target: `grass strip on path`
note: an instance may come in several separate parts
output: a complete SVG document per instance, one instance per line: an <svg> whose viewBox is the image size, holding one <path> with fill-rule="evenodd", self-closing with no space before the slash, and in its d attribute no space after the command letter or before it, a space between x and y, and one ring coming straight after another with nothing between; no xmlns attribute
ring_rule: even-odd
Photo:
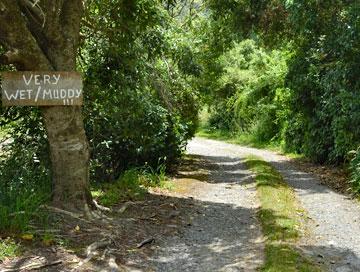
<svg viewBox="0 0 360 272"><path fill-rule="evenodd" d="M270 164L255 156L248 156L246 162L247 167L256 175L256 182L257 194L261 204L258 216L261 222L263 233L266 239L265 250L265 264L260 271L273 272L287 272L298 271L305 272L322 271L320 267L305 256L295 248L295 243L301 236L305 229L304 223L305 213L296 198L294 191L285 183L281 174L274 169Z"/></svg>

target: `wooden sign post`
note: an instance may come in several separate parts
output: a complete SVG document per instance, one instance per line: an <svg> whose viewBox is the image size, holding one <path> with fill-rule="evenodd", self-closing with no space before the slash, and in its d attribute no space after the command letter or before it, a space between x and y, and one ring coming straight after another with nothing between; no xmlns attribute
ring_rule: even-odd
<svg viewBox="0 0 360 272"><path fill-rule="evenodd" d="M65 106L82 105L83 101L83 88L81 74L77 72L1 72L0 74L2 81L2 102L3 106Z"/></svg>

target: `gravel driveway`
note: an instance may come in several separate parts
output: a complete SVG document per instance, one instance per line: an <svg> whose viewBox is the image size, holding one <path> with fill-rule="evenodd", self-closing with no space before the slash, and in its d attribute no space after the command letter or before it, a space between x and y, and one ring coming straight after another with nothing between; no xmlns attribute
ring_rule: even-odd
<svg viewBox="0 0 360 272"><path fill-rule="evenodd" d="M319 182L313 175L300 171L285 157L269 151L239 146L218 141L199 138L195 138L189 144L187 150L189 155L206 160L209 175L205 180L189 176L177 181L188 189L176 197L191 198L196 202L196 214L186 228L177 235L163 239L159 243L154 255L147 262L148 271L255 271L264 263L264 244L259 223L256 218L256 211L258 204L251 175L244 165L244 157L250 154L256 155L271 163L284 177L288 184L294 188L296 194L302 205L308 211L310 235L302 239L299 244L299 249L335 272L360 271L360 206L357 202L333 191Z"/></svg>
<svg viewBox="0 0 360 272"><path fill-rule="evenodd" d="M251 176L240 159L219 148L210 148L197 138L188 145L188 154L206 161L206 167L210 172L207 179L202 181L194 179L189 175L177 180L180 183L184 182L187 189L182 193L182 197L190 197L196 201L196 215L188 226L176 236L168 238L162 241L157 251L150 262L149 270L160 271L202 271L206 272L215 271L255 271L262 265L264 248L260 225L256 217L257 199L254 185L251 181Z"/></svg>
<svg viewBox="0 0 360 272"><path fill-rule="evenodd" d="M189 145L189 151L196 150L196 146L201 146L215 153L218 152L233 157L241 158L248 154L257 155L272 164L283 176L290 186L294 188L296 194L302 205L307 211L308 215L313 225L309 227L311 232L310 237L304 238L300 247L306 253L316 258L319 263L323 263L329 267L329 271L343 272L360 271L360 207L359 202L336 192L321 184L319 180L311 174L300 171L292 164L288 158L269 151L239 146L218 141L210 140L199 138L195 138Z"/></svg>

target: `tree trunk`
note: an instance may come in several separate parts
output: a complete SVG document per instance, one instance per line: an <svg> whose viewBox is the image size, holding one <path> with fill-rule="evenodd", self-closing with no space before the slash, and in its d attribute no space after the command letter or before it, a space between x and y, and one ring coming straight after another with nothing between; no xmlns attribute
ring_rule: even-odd
<svg viewBox="0 0 360 272"><path fill-rule="evenodd" d="M44 0L40 1L22 0L0 0L0 42L8 52L0 58L3 62L15 65L18 70L37 71L76 71L76 56L78 48L80 33L80 23L83 10L82 0ZM42 113L48 137L52 167L53 193L53 200L55 205L66 209L77 210L82 210L87 206L94 207L89 188L89 151L82 118L81 107L75 106L52 106L50 107L42 107Z"/></svg>
<svg viewBox="0 0 360 272"><path fill-rule="evenodd" d="M88 173L89 171L88 166L89 158L88 145L84 130L80 107L69 107L62 106L58 107L51 107L43 108L42 111L48 136L52 166L53 190L53 201L56 206L61 206L68 209L84 209L85 204L91 205L92 201L89 189Z"/></svg>

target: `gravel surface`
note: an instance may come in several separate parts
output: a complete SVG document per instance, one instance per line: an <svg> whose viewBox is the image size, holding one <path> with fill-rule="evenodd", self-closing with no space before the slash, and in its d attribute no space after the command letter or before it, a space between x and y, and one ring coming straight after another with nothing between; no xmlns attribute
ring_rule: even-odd
<svg viewBox="0 0 360 272"><path fill-rule="evenodd" d="M319 180L313 175L297 170L288 158L269 151L235 145L207 139L196 138L190 143L191 151L193 146L206 146L209 150L230 156L234 156L240 158L247 154L251 154L259 156L273 165L283 176L290 186L294 188L296 194L302 205L307 211L309 217L313 225L309 227L311 232L310 237L305 237L300 248L306 253L316 258L319 263L323 263L332 271L341 272L360 271L360 206L358 202L336 192L321 184Z"/></svg>
<svg viewBox="0 0 360 272"><path fill-rule="evenodd" d="M191 222L176 235L164 238L157 242L155 253L143 263L147 271L255 271L264 263L264 244L260 226L256 218L256 210L258 206L252 176L246 169L243 161L246 156L250 154L258 156L269 162L284 176L285 180L294 190L302 206L307 211L308 221L308 235L301 240L298 246L303 252L328 268L327 271L343 272L360 271L360 207L359 203L324 186L315 176L296 169L289 159L284 156L269 151L239 146L218 141L199 138L195 138L189 144L187 149L189 155L207 161L205 169L210 171L210 175L206 178L196 175L188 174L177 180L185 189L176 197L193 199L195 204L192 210L196 210Z"/></svg>
<svg viewBox="0 0 360 272"><path fill-rule="evenodd" d="M192 197L196 203L196 214L188 226L177 235L161 241L158 249L150 260L149 271L202 271L206 272L213 271L256 271L262 264L264 247L261 229L256 217L257 204L255 187L251 180L251 175L245 168L244 163L238 157L229 155L228 152L215 147L210 149L206 144L202 144L202 140L195 140L188 145L188 154L197 156L208 162L206 167L210 167L210 174L206 182L184 177L177 182L186 182L188 189L181 197Z"/></svg>

